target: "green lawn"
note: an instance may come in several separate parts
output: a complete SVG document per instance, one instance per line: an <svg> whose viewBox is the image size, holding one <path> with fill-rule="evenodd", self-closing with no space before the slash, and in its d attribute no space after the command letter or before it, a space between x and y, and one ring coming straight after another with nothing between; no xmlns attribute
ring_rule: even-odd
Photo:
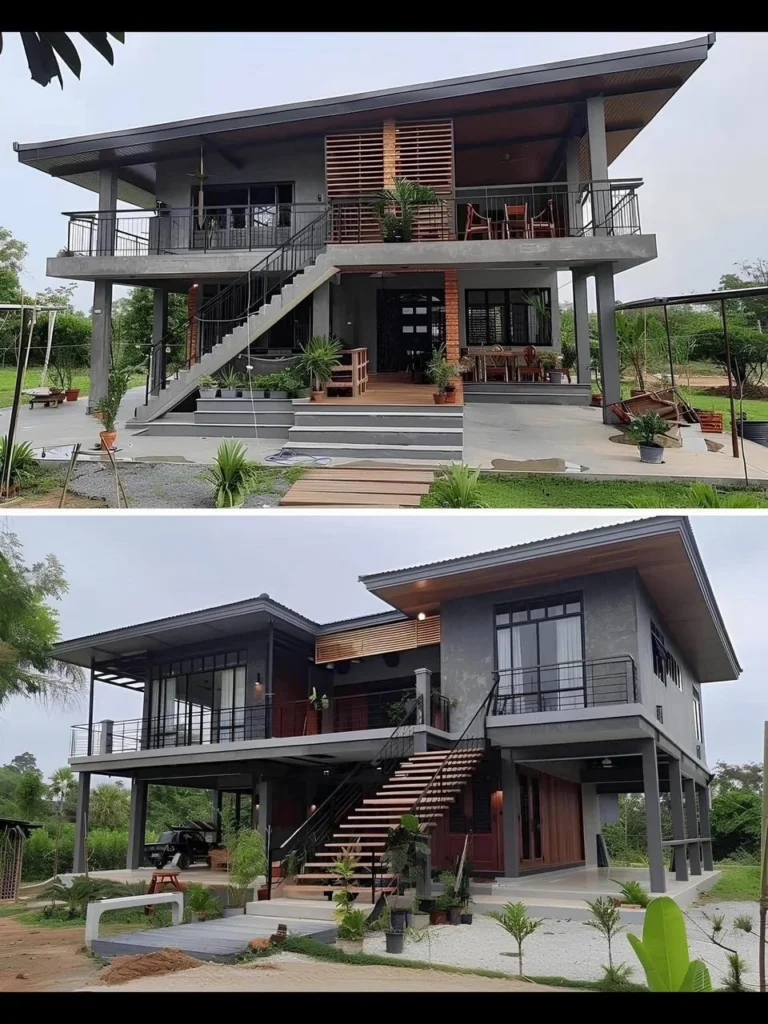
<svg viewBox="0 0 768 1024"><path fill-rule="evenodd" d="M0 370L0 408L6 408L11 406L14 392L16 377L16 367L5 367ZM83 368L75 371L73 379L73 387L80 389L82 394L87 394L89 386L89 368ZM24 380L24 388L36 388L40 386L41 367L37 366L27 370ZM56 381L50 371L47 378L47 386L56 385Z"/></svg>
<svg viewBox="0 0 768 1024"><path fill-rule="evenodd" d="M698 897L697 902L730 901L755 901L759 900L760 876L760 867L756 865L733 865L717 864L716 868L723 873L712 887Z"/></svg>
<svg viewBox="0 0 768 1024"><path fill-rule="evenodd" d="M480 477L480 498L487 508L540 508L544 507L565 508L690 508L689 485L675 483L592 481L546 475L489 476ZM431 495L422 496L421 508L438 507ZM764 490L759 490L764 505L768 508L768 496Z"/></svg>
<svg viewBox="0 0 768 1024"><path fill-rule="evenodd" d="M681 393L693 407L709 411L722 412L724 417L724 432L729 431L731 422L730 411L730 403L728 397L705 395L702 388L680 388ZM768 420L768 400L752 399L744 399L743 404L743 411L746 415L748 420ZM735 394L735 404L737 416L739 411L739 404L737 394Z"/></svg>

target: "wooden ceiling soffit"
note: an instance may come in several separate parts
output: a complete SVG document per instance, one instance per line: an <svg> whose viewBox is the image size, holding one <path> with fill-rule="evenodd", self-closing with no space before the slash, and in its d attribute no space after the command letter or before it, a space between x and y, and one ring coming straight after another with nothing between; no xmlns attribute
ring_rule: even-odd
<svg viewBox="0 0 768 1024"><path fill-rule="evenodd" d="M325 635L317 638L316 645L315 662L319 664L412 649L440 643L440 615L434 615L420 621L416 619Z"/></svg>

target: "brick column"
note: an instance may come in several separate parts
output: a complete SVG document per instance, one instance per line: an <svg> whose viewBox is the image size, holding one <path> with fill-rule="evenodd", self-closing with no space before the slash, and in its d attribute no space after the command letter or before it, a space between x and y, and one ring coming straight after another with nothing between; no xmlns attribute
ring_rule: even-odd
<svg viewBox="0 0 768 1024"><path fill-rule="evenodd" d="M383 185L385 189L391 187L396 176L396 125L395 120L391 119L383 121Z"/></svg>
<svg viewBox="0 0 768 1024"><path fill-rule="evenodd" d="M186 348L186 356L187 360L190 365L197 361L198 355L198 347L199 325L197 321L192 319L198 310L200 285L193 285L188 292L188 316L190 319L187 331Z"/></svg>
<svg viewBox="0 0 768 1024"><path fill-rule="evenodd" d="M458 270L444 270L445 308L445 344L447 361L458 364L460 357L459 308L458 293ZM454 381L456 389L458 405L463 403L463 389L461 376Z"/></svg>

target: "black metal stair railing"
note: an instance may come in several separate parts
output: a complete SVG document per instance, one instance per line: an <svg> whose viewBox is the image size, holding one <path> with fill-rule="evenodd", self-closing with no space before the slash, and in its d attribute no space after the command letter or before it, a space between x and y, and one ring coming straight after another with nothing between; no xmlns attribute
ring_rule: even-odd
<svg viewBox="0 0 768 1024"><path fill-rule="evenodd" d="M256 312L296 274L310 264L325 247L329 236L330 213L327 207L321 214L279 246L274 251L204 304L188 317L184 332L185 339L194 338L196 343L189 345L186 359L174 362L173 376L178 377L179 372L197 363L202 355L212 350L225 337L246 321L249 316ZM174 329L150 346L144 405L148 404L150 397L158 395L167 385L166 360L167 350L179 342L178 330Z"/></svg>
<svg viewBox="0 0 768 1024"><path fill-rule="evenodd" d="M402 716L391 734L371 762L358 762L333 791L317 808L311 816L287 839L279 847L272 859L284 862L290 858L291 868L289 874L298 874L305 863L328 838L332 832L363 799L376 789L382 777L391 773L395 767L409 756L413 749L413 727L423 724L424 711L421 696L414 696L406 700ZM371 779L370 771L372 765L381 775ZM350 846L355 840L350 835Z"/></svg>

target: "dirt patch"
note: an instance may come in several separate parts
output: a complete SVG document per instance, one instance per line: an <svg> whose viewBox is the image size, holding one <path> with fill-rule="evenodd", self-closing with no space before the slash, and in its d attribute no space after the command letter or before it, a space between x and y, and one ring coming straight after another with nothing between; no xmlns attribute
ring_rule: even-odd
<svg viewBox="0 0 768 1024"><path fill-rule="evenodd" d="M768 400L768 386L764 385L757 385L745 384L743 398L749 400ZM729 390L726 384L723 386L705 386L698 389L700 395L704 395L725 398L729 397ZM737 399L739 395L738 387L734 387L734 395ZM696 396L692 396L692 404L695 403Z"/></svg>
<svg viewBox="0 0 768 1024"><path fill-rule="evenodd" d="M58 508L61 497L62 488L58 486L43 494L35 493L26 496L22 494L2 504L2 508ZM107 502L100 499L92 499L74 494L68 493L63 508L70 509L107 508Z"/></svg>
<svg viewBox="0 0 768 1024"><path fill-rule="evenodd" d="M509 472L518 472L522 473L541 472L563 473L570 472L582 472L586 467L558 458L523 460L493 459L491 464L494 469Z"/></svg>
<svg viewBox="0 0 768 1024"><path fill-rule="evenodd" d="M38 928L20 923L12 917L0 919L0 992L75 991L90 983L98 977L99 964L84 954L84 926L52 928Z"/></svg>
<svg viewBox="0 0 768 1024"><path fill-rule="evenodd" d="M176 949L167 947L153 953L121 956L116 958L99 976L99 982L106 985L119 985L141 978L171 973L201 967L200 961Z"/></svg>

